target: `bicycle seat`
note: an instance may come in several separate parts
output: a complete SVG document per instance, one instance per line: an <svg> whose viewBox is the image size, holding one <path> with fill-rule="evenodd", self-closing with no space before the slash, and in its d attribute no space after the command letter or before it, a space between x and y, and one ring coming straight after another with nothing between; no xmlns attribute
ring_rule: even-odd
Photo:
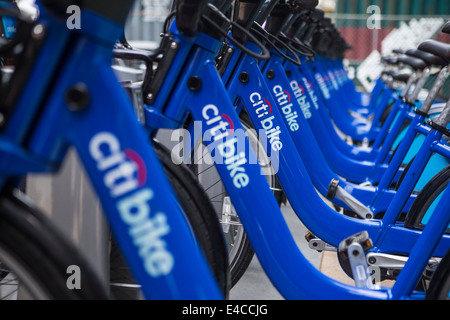
<svg viewBox="0 0 450 320"><path fill-rule="evenodd" d="M396 54L401 54L399 55L405 54L405 51L401 49L394 49L392 52Z"/></svg>
<svg viewBox="0 0 450 320"><path fill-rule="evenodd" d="M398 64L398 57L396 56L385 56L381 58L383 62L388 63L386 64L394 65Z"/></svg>
<svg viewBox="0 0 450 320"><path fill-rule="evenodd" d="M427 67L426 63L422 60L405 55L398 57L398 62L401 63L402 63L411 67L416 71L420 71L426 68Z"/></svg>
<svg viewBox="0 0 450 320"><path fill-rule="evenodd" d="M409 79L412 73L403 71L399 72L392 70L385 70L380 74L384 75L389 76L396 81L401 82L408 82Z"/></svg>
<svg viewBox="0 0 450 320"><path fill-rule="evenodd" d="M422 43L421 43L418 49L436 55L445 60L445 61L448 65L450 62L450 44L448 44L434 40L428 40Z"/></svg>
<svg viewBox="0 0 450 320"><path fill-rule="evenodd" d="M450 21L448 21L444 26L441 31L444 33L450 34Z"/></svg>
<svg viewBox="0 0 450 320"><path fill-rule="evenodd" d="M381 75L385 75L388 76L393 77L396 72L397 71L391 70L385 70L383 71L382 71Z"/></svg>
<svg viewBox="0 0 450 320"><path fill-rule="evenodd" d="M125 25L130 10L135 0L98 0L94 1L88 0L41 0L42 4L52 11L65 16L67 8L71 5L77 5L81 8L88 9L100 15L121 25Z"/></svg>
<svg viewBox="0 0 450 320"><path fill-rule="evenodd" d="M320 24L322 28L326 31L333 31L333 28L334 26L332 21L331 18L327 17L325 17L321 20Z"/></svg>
<svg viewBox="0 0 450 320"><path fill-rule="evenodd" d="M396 81L400 82L407 83L410 77L411 77L411 73L409 72L401 71L403 72L395 72L392 74L392 78Z"/></svg>
<svg viewBox="0 0 450 320"><path fill-rule="evenodd" d="M310 14L309 16L310 18L313 22L317 22L324 18L325 13L322 9L318 8L315 8Z"/></svg>
<svg viewBox="0 0 450 320"><path fill-rule="evenodd" d="M434 66L436 66L445 67L447 64L443 59L433 54L416 49L411 49L406 51L406 55L420 59L424 61L429 67Z"/></svg>

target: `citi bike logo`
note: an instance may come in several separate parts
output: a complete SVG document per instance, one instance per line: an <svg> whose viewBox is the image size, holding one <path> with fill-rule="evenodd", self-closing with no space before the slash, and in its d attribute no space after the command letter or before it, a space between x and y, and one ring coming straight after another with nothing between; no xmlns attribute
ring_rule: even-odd
<svg viewBox="0 0 450 320"><path fill-rule="evenodd" d="M172 271L174 263L173 255L167 249L167 244L163 239L170 231L166 214L159 212L151 216L151 209L150 202L153 198L154 194L150 188L141 188L146 184L147 174L146 165L140 156L134 150L128 149L122 150L119 142L116 136L107 132L102 132L94 136L91 140L89 146L90 155L96 162L98 170L103 173L103 183L108 189L112 198L122 198L115 204L121 218L129 228L128 232L133 239L134 245L138 248L140 257L143 261L145 269L150 276L157 277L168 274Z"/></svg>
<svg viewBox="0 0 450 320"><path fill-rule="evenodd" d="M283 144L280 139L281 130L279 126L274 127L273 123L275 118L272 114L272 106L268 100L263 99L259 93L255 92L250 95L250 100L252 105L255 109L255 112L260 120L260 122L273 151L278 152L283 148Z"/></svg>
<svg viewBox="0 0 450 320"><path fill-rule="evenodd" d="M276 85L273 89L276 99L282 110L282 112L287 122L289 129L293 132L299 131L299 125L297 120L298 116L297 112L293 110L293 105L291 101L291 95L279 85Z"/></svg>
<svg viewBox="0 0 450 320"><path fill-rule="evenodd" d="M313 116L312 115L310 111L311 106L309 102L307 100L305 94L305 90L303 86L299 85L297 81L293 80L290 84L298 103L301 108L302 111L305 118L305 119L309 119Z"/></svg>
<svg viewBox="0 0 450 320"><path fill-rule="evenodd" d="M315 93L312 85L306 78L302 78L303 86L294 80L290 82L291 87L298 102L303 112L305 119L310 119L312 116L311 109L311 105L309 101L307 101L306 91L308 92L309 98L310 96L311 101L316 109L319 110L318 99Z"/></svg>
<svg viewBox="0 0 450 320"><path fill-rule="evenodd" d="M219 143L215 150L217 150L222 158L232 180L234 186L238 189L244 188L249 184L250 179L243 166L247 163L246 153L237 147L238 138L233 136L230 140L225 138L234 133L234 125L230 117L224 114L220 114L217 106L210 104L203 108L202 113L203 119L206 120L206 124L209 128L209 130L214 142L218 142L225 139L226 140Z"/></svg>
<svg viewBox="0 0 450 320"><path fill-rule="evenodd" d="M316 94L315 93L314 88L311 82L310 82L305 78L303 77L302 79L305 86L312 102L317 110L319 109L318 98Z"/></svg>
<svg viewBox="0 0 450 320"><path fill-rule="evenodd" d="M331 98L330 92L327 86L323 77L318 73L315 74L315 79L316 79L322 92L324 96L327 100Z"/></svg>

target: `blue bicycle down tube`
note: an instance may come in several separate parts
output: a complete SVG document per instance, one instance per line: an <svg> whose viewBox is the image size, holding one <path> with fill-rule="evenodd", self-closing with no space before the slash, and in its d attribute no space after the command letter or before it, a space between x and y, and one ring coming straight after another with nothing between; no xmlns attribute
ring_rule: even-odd
<svg viewBox="0 0 450 320"><path fill-rule="evenodd" d="M61 163L68 147L74 146L98 195L110 225L135 278L141 285L145 297L151 299L224 299L207 263L196 242L182 210L174 199L175 195L143 128L138 124L129 98L119 83L111 67L112 46L97 42L96 37L74 37L66 49L68 53L60 64L61 68L52 87L39 120L35 123L34 132L29 141L30 153L50 158L55 164ZM66 89L75 86L90 96L83 108L73 108L65 104ZM86 26L95 25L100 29L119 32L118 26L85 9L83 19Z"/></svg>

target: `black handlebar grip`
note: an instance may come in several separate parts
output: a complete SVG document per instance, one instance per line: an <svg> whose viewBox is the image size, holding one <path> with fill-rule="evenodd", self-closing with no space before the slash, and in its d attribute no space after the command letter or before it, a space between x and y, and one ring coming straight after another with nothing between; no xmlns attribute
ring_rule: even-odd
<svg viewBox="0 0 450 320"><path fill-rule="evenodd" d="M317 8L312 11L310 16L311 20L316 22L319 21L324 18L325 13L322 9L318 8Z"/></svg>
<svg viewBox="0 0 450 320"><path fill-rule="evenodd" d="M305 10L309 10L313 9L318 5L319 1L317 0L291 0L287 2L291 7L293 11L297 13L302 11Z"/></svg>
<svg viewBox="0 0 450 320"><path fill-rule="evenodd" d="M256 19L256 22L261 25L264 23L274 8L279 2L279 0L266 0L261 9L261 10Z"/></svg>
<svg viewBox="0 0 450 320"><path fill-rule="evenodd" d="M305 17L308 15L307 11L302 11L302 12L298 14L291 19L290 23L284 31L283 31L288 38L295 38L297 34L302 27L305 23Z"/></svg>
<svg viewBox="0 0 450 320"><path fill-rule="evenodd" d="M256 18L264 4L265 0L235 0L234 13L234 18L233 20L246 29L249 30L253 24Z"/></svg>
<svg viewBox="0 0 450 320"><path fill-rule="evenodd" d="M330 17L325 17L320 21L320 25L324 30L325 31L333 31L334 29L334 25Z"/></svg>
<svg viewBox="0 0 450 320"><path fill-rule="evenodd" d="M281 30L283 30L287 23L293 16L292 12L289 6L285 4L278 4L272 11L268 18L267 17L266 31L274 35L278 35Z"/></svg>
<svg viewBox="0 0 450 320"><path fill-rule="evenodd" d="M176 25L180 33L186 36L190 37L194 36L198 29L200 21L201 16L209 2L208 0L178 0L177 8L176 21Z"/></svg>
<svg viewBox="0 0 450 320"><path fill-rule="evenodd" d="M303 42L307 43L311 43L316 32L320 22L324 17L325 12L321 9L317 8L313 10L312 10L305 24L301 34L301 36L299 32L297 35Z"/></svg>
<svg viewBox="0 0 450 320"><path fill-rule="evenodd" d="M242 27L247 30L249 30L253 24L264 3L264 0L235 0L233 21L237 23ZM234 38L243 43L247 42L246 41L246 34L241 30L237 28L233 28L232 33Z"/></svg>
<svg viewBox="0 0 450 320"><path fill-rule="evenodd" d="M295 38L299 33L303 33L305 28L305 22L318 4L320 2L317 0L291 0L289 3L290 6L295 15L291 20L283 31L285 35L291 38ZM303 26L303 29L299 29Z"/></svg>

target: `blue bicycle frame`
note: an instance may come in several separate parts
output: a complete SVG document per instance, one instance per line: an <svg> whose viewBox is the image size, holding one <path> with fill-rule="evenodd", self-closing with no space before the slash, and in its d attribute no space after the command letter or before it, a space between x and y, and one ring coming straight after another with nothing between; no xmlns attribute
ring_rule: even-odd
<svg viewBox="0 0 450 320"><path fill-rule="evenodd" d="M396 283L397 289L368 290L342 284L325 276L311 265L298 250L275 199L259 166L249 163L248 159L256 157L250 147L241 153L238 144L249 145L245 136L239 134L243 129L233 103L240 101L247 108L258 130L262 128L270 142L268 153L275 156L278 151L280 162L285 161L290 165L280 167L279 178L284 180L283 188L294 206L301 215L301 220L314 232L324 233L324 241L337 245L345 238L363 230L368 230L375 240L376 249L385 252L412 253L415 258L416 250L430 250L442 256L449 248L447 236L441 241L443 220L448 224L449 217L443 213L434 214L426 228L433 231L429 233L408 230L396 225L394 220L391 224L378 221L359 221L340 215L325 205L315 191L284 123L269 114L271 105L273 115L279 112L258 66L258 61L245 55L238 55L235 73L225 89L215 65L215 58L222 42L204 34L197 35L195 42L180 35L173 23L171 30L173 38L179 47L175 61L154 103L145 107L147 115L146 120L147 126L156 130L162 126L155 120L165 118L165 128L179 128L190 113L193 120L201 123L203 141L213 155L220 155L217 169L262 266L280 293L288 299L386 299L407 297L412 290L404 289L411 285L405 280ZM201 86L189 90L186 85L191 77L201 78ZM247 72L253 81L242 83L237 76L243 71ZM426 266L429 257L419 256L416 261L418 268ZM415 269L414 279L420 279ZM269 102L263 107L264 99ZM412 269L405 277L413 274ZM421 242L430 240L432 234L432 242ZM259 72L260 76L252 79ZM433 232L440 232L437 237Z"/></svg>
<svg viewBox="0 0 450 320"><path fill-rule="evenodd" d="M58 170L69 147L75 148L100 199L108 221L130 267L146 298L153 299L224 299L203 255L200 251L182 211L176 203L174 193L154 151L149 144L148 136L145 131L137 122L130 100L116 78L111 66L112 50L115 42L123 33L123 26L97 14L87 8L82 10L83 29L77 32L67 30L65 18L56 16L38 2L40 13L37 30L43 30L38 37L44 37L43 43L19 100L0 137L1 163L1 184L5 185L8 177L23 176L31 172L50 173ZM70 104L70 94L72 89L88 98L83 105Z"/></svg>

